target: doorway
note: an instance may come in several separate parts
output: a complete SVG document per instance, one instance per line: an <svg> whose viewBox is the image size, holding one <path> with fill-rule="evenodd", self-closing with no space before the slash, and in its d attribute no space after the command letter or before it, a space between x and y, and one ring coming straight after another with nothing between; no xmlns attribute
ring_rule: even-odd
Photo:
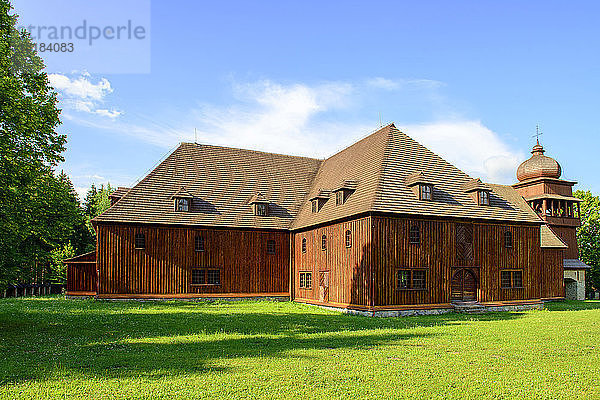
<svg viewBox="0 0 600 400"><path fill-rule="evenodd" d="M477 280L475 274L470 269L462 268L455 271L451 279L451 302L472 301L477 301Z"/></svg>
<svg viewBox="0 0 600 400"><path fill-rule="evenodd" d="M329 300L329 271L322 271L320 272L319 281L319 300L322 302L328 302Z"/></svg>

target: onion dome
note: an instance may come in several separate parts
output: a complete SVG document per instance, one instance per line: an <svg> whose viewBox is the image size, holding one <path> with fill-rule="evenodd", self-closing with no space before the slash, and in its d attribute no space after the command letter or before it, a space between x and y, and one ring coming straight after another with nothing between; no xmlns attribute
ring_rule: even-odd
<svg viewBox="0 0 600 400"><path fill-rule="evenodd" d="M554 178L558 179L561 175L561 166L557 161L550 157L544 155L545 150L543 148L538 142L531 151L532 155L529 159L520 164L517 170L517 179L520 181L543 177Z"/></svg>

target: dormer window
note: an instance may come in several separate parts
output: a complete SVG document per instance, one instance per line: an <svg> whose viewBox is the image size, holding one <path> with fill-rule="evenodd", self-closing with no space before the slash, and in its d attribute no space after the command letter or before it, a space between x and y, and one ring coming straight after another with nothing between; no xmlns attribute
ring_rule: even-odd
<svg viewBox="0 0 600 400"><path fill-rule="evenodd" d="M258 216L267 216L267 204L265 203L258 203L256 204L255 205L255 214Z"/></svg>
<svg viewBox="0 0 600 400"><path fill-rule="evenodd" d="M186 212L190 211L192 201L193 197L185 188L186 187L181 187L179 191L172 196L171 199L174 200L174 210L178 212Z"/></svg>
<svg viewBox="0 0 600 400"><path fill-rule="evenodd" d="M428 184L423 184L419 185L420 196L420 200L432 200L433 196L432 197L433 191L433 186Z"/></svg>
<svg viewBox="0 0 600 400"><path fill-rule="evenodd" d="M268 216L269 206L268 208L269 202L263 194L259 192L251 198L249 202L253 207L254 215L259 216Z"/></svg>
<svg viewBox="0 0 600 400"><path fill-rule="evenodd" d="M310 199L311 203L311 207L312 213L316 213L320 211L320 210L329 198L332 191L321 189L318 194L311 198Z"/></svg>
<svg viewBox="0 0 600 400"><path fill-rule="evenodd" d="M176 211L182 211L186 212L189 211L189 199L185 198L178 198L180 199L176 199Z"/></svg>
<svg viewBox="0 0 600 400"><path fill-rule="evenodd" d="M489 192L484 190L480 190L482 191L478 191L478 204L488 206L489 204Z"/></svg>
<svg viewBox="0 0 600 400"><path fill-rule="evenodd" d="M406 185L411 188L419 200L427 201L431 201L434 199L433 182L428 179L422 171L417 171L407 176L405 180Z"/></svg>
<svg viewBox="0 0 600 400"><path fill-rule="evenodd" d="M334 190L336 197L336 205L342 205L346 202L349 197L356 189L358 182L354 180L345 180L341 186Z"/></svg>
<svg viewBox="0 0 600 400"><path fill-rule="evenodd" d="M479 179L471 179L463 184L462 189L467 193L475 200L478 205L483 206L490 206L490 198L491 188Z"/></svg>
<svg viewBox="0 0 600 400"><path fill-rule="evenodd" d="M336 205L341 205L344 203L345 199L344 192L341 190L340 190L336 192Z"/></svg>

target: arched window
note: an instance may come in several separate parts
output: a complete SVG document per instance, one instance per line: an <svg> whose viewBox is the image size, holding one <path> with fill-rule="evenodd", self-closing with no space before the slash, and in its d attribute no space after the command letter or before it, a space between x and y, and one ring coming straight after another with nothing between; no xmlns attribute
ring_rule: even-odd
<svg viewBox="0 0 600 400"><path fill-rule="evenodd" d="M410 227L409 234L409 243L412 244L416 244L416 245L420 244L420 229L418 225L414 225Z"/></svg>
<svg viewBox="0 0 600 400"><path fill-rule="evenodd" d="M322 234L321 244L321 248L324 252L327 248L327 238L325 234L323 236Z"/></svg>
<svg viewBox="0 0 600 400"><path fill-rule="evenodd" d="M302 240L301 249L302 253L306 253L306 245L307 243L306 238L303 238Z"/></svg>
<svg viewBox="0 0 600 400"><path fill-rule="evenodd" d="M351 248L352 246L352 235L350 230L346 230L345 233L345 245L347 248Z"/></svg>
<svg viewBox="0 0 600 400"><path fill-rule="evenodd" d="M513 239L512 232L508 231L505 231L504 236L504 244L506 248L512 248L513 246Z"/></svg>

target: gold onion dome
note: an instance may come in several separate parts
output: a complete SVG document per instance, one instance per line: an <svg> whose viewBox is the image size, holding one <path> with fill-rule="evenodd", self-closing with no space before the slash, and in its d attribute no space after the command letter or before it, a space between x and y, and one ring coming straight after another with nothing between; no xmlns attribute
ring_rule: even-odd
<svg viewBox="0 0 600 400"><path fill-rule="evenodd" d="M537 178L544 177L554 178L558 179L561 175L561 166L557 161L550 157L543 155L544 151L543 147L538 142L531 151L532 155L529 159L520 164L517 170L517 179L520 181Z"/></svg>

